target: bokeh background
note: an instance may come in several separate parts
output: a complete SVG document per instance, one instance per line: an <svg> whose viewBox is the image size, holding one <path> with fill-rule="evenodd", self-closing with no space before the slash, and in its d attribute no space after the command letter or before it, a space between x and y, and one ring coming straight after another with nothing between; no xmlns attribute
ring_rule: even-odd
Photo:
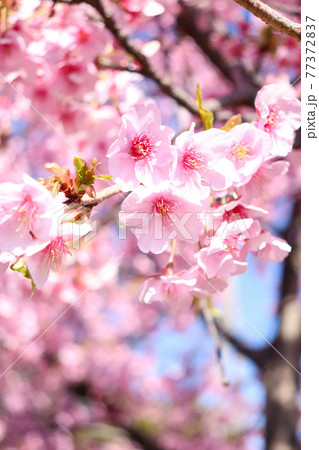
<svg viewBox="0 0 319 450"><path fill-rule="evenodd" d="M300 139L297 134L294 150L289 155L290 167L288 175L269 181L264 190L262 204L270 212L264 225L276 235L286 239L294 250L284 263L266 264L251 258L247 273L231 280L224 299L214 298L217 317L222 320L223 365L231 385L224 387L216 357L215 344L204 323L193 311L174 314L161 304L144 305L137 301L137 291L144 278L160 270L163 257L139 253L134 236L119 241L117 217L121 198L114 197L99 205L94 216L97 234L72 255L59 273L52 272L46 286L29 300L31 289L27 280L10 271L0 277L0 390L0 447L9 450L75 449L132 450L228 450L299 449L299 376L268 343L275 346L295 367L299 368L299 291ZM1 2L9 11L6 29L1 28L0 58L0 181L20 182L24 171L35 177L48 177L43 164L53 161L70 168L77 150L90 161L95 157L101 162L98 170L107 174L106 151L117 135L123 113L144 99L152 98L161 110L163 121L178 133L187 129L194 118L191 112L176 101L157 81L146 75L109 30L104 28L96 11L86 4L69 5L37 0ZM300 43L268 26L231 0L178 1L174 0L104 0L103 7L112 13L119 27L149 60L161 79L168 76L172 86L182 89L194 103L199 83L205 101L214 110L216 126L221 126L234 114L242 114L244 122L255 119L254 100L258 88L269 82L292 83L298 97L300 92ZM300 23L300 3L293 0L266 2L293 20ZM77 96L67 95L72 76L77 80ZM8 31L15 45L8 58ZM75 73L68 58L74 58L77 69ZM284 326L289 321L289 334Z"/></svg>

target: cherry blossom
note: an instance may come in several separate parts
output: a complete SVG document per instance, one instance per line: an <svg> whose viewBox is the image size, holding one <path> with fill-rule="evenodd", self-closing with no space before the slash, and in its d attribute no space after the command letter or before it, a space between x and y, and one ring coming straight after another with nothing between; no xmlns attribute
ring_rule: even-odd
<svg viewBox="0 0 319 450"><path fill-rule="evenodd" d="M5 272L8 268L10 264L14 263L17 258L12 254L8 252L0 252L0 275Z"/></svg>
<svg viewBox="0 0 319 450"><path fill-rule="evenodd" d="M67 254L71 254L66 243L75 239L78 239L91 231L91 226L88 224L79 225L75 223L66 223L59 226L53 225L50 231L50 239L46 242L30 247L26 250L24 259L27 267L37 288L41 288L47 279L51 270L59 270L66 258Z"/></svg>
<svg viewBox="0 0 319 450"><path fill-rule="evenodd" d="M272 155L285 156L291 151L294 137L294 132L300 127L301 121L301 102L291 94L292 90L290 86L275 84L263 86L256 96L255 105L258 117L255 123L258 128L265 131L271 136L273 143Z"/></svg>
<svg viewBox="0 0 319 450"><path fill-rule="evenodd" d="M280 262L284 260L291 251L291 247L285 240L271 235L269 231L263 230L259 235L254 238L248 243L247 250L254 252L259 256L266 262Z"/></svg>
<svg viewBox="0 0 319 450"><path fill-rule="evenodd" d="M259 234L260 228L259 223L251 219L239 219L229 223L223 222L211 238L208 246L203 248L198 252L197 257L198 264L202 268L209 278L218 277L226 280L229 276L242 273L246 271L248 264L245 260L246 255L245 248L246 241L251 239Z"/></svg>
<svg viewBox="0 0 319 450"><path fill-rule="evenodd" d="M194 185L202 191L202 195L207 196L207 189L204 188L209 186L212 190L223 190L229 188L233 181L228 175L231 170L231 164L225 157L222 150L217 152L219 141L226 135L222 130L212 129L197 133L193 133L195 124L193 123L189 131L183 133L177 137L176 141L177 157L174 164L174 173L172 177L174 183ZM206 182L205 187L202 182Z"/></svg>
<svg viewBox="0 0 319 450"><path fill-rule="evenodd" d="M218 150L223 150L225 156L232 164L231 178L233 179L233 184L237 186L247 183L260 167L265 160L270 156L272 149L272 142L271 140L264 131L258 130L253 126L247 123L236 126L228 132L225 132L224 137L217 145Z"/></svg>
<svg viewBox="0 0 319 450"><path fill-rule="evenodd" d="M119 217L125 227L129 227L136 236L140 250L144 252L161 253L168 247L170 240L175 239L185 241L189 243L197 243L200 235L204 232L204 224L199 214L203 207L203 204L196 191L188 189L178 188L167 183L166 182L149 189L142 185L137 188L124 200Z"/></svg>
<svg viewBox="0 0 319 450"><path fill-rule="evenodd" d="M174 133L169 127L161 125L161 119L159 110L153 103L147 104L142 104L123 115L122 120L122 126L118 138L109 149L107 155L109 159L109 169L114 181L120 185L123 191L129 191L136 187L141 183L148 185L157 184L169 178L169 173L174 156L170 141Z"/></svg>
<svg viewBox="0 0 319 450"><path fill-rule="evenodd" d="M8 251L17 254L22 254L28 247L33 245L37 241L43 242L48 240L52 224L52 215L62 209L61 197L54 199L47 189L38 182L26 174L23 174L23 184L16 184L8 182L0 184L0 209L1 213L0 224L0 247L1 251Z"/></svg>
<svg viewBox="0 0 319 450"><path fill-rule="evenodd" d="M191 306L193 300L197 278L195 274L185 270L174 274L167 270L163 269L163 274L161 275L151 277L146 280L140 287L138 295L139 300L148 304L155 301L161 301L166 303L172 310L179 311L187 309Z"/></svg>

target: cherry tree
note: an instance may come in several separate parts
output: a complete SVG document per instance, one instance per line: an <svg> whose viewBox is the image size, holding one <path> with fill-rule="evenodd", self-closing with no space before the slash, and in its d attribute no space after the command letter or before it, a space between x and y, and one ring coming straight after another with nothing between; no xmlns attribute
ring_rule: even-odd
<svg viewBox="0 0 319 450"><path fill-rule="evenodd" d="M0 438L5 448L206 449L257 448L254 439L263 434L267 449L297 448L300 333L299 292L300 164L300 4L294 0L269 6L254 0L187 1L183 0L34 0L27 2L7 0L1 2L0 67L0 264L1 284L0 303L2 355L0 381L3 390ZM269 263L282 263L282 277L278 303L268 319L277 324L273 338L267 339L248 321L236 303L235 281L257 264L261 271ZM233 380L223 350L228 345L255 365L265 387L265 430L250 424L262 409L247 399L241 387ZM175 356L178 361L169 372L158 370L158 343L166 334L189 342L188 348ZM264 339L264 347L248 344L236 334L224 306L228 306Z"/></svg>

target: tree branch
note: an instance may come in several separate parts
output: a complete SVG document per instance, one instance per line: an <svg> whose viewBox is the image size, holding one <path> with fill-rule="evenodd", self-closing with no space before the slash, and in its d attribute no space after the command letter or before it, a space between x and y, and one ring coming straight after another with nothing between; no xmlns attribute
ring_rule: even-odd
<svg viewBox="0 0 319 450"><path fill-rule="evenodd" d="M268 353L268 348L257 349L253 349L247 346L245 343L235 336L220 323L220 321L216 321L216 326L219 332L224 339L234 347L235 347L237 351L254 362L261 369L265 363L266 357L266 353Z"/></svg>
<svg viewBox="0 0 319 450"><path fill-rule="evenodd" d="M103 201L117 194L121 193L121 189L120 186L115 184L115 185L110 186L105 188L98 192L95 198L92 198L86 195L84 195L78 204L80 206L88 207L92 207L97 205Z"/></svg>
<svg viewBox="0 0 319 450"><path fill-rule="evenodd" d="M301 41L301 25L298 23L292 21L273 9L269 6L258 0L234 0L234 1L248 10L267 24L292 37L298 41Z"/></svg>
<svg viewBox="0 0 319 450"><path fill-rule="evenodd" d="M296 430L299 414L299 409L297 403L297 394L299 386L300 377L281 357L272 355L263 369L262 374L266 389L266 445L268 449L283 448L290 450L299 449ZM278 311L280 323L278 332L274 345L281 353L295 368L299 368L301 331L300 326L300 305L298 293L299 287L300 245L300 200L296 200L291 221L286 233L287 239L292 246L292 251L285 260L283 279L281 289L281 299Z"/></svg>
<svg viewBox="0 0 319 450"><path fill-rule="evenodd" d="M121 65L110 62L107 58L102 55L101 55L96 58L95 63L96 67L100 70L109 70L124 71L128 72L135 73L142 75L141 70L136 65L130 64Z"/></svg>
<svg viewBox="0 0 319 450"><path fill-rule="evenodd" d="M141 66L140 73L154 81L159 87L161 91L173 99L179 104L196 116L200 116L195 100L186 93L178 88L173 86L170 80L166 77L161 76L151 64L146 56L144 56L126 34L121 31L112 14L106 11L99 0L51 0L55 3L78 4L85 3L93 7L100 15L105 26L112 34L118 42Z"/></svg>
<svg viewBox="0 0 319 450"><path fill-rule="evenodd" d="M235 64L229 64L218 50L211 45L211 36L212 30L206 31L199 29L196 25L197 20L202 12L197 8L193 6L188 6L183 0L179 0L182 10L177 19L177 24L180 30L186 35L192 38L199 48L209 60L213 66L217 68L223 76L227 78L234 86L236 90L228 95L218 99L213 99L206 103L206 108L213 111L222 107L241 105L246 104L252 106L259 88L252 76L247 71L243 65Z"/></svg>

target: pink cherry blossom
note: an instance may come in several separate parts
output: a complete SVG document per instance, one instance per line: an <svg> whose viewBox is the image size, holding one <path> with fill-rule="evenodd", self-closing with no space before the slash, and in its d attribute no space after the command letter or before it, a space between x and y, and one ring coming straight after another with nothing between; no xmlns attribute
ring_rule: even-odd
<svg viewBox="0 0 319 450"><path fill-rule="evenodd" d="M17 258L12 254L8 252L0 252L0 275L6 271L9 266L9 264L11 264L15 262Z"/></svg>
<svg viewBox="0 0 319 450"><path fill-rule="evenodd" d="M291 251L291 246L284 240L280 238L271 235L269 231L263 230L260 234L250 241L247 246L247 250L251 251L255 253L262 258L265 262L280 262L284 260Z"/></svg>
<svg viewBox="0 0 319 450"><path fill-rule="evenodd" d="M72 97L78 100L82 99L85 94L93 91L94 89L96 78L96 69L93 63L84 61L73 56L70 56L58 64L54 79L54 87L57 93L63 97Z"/></svg>
<svg viewBox="0 0 319 450"><path fill-rule="evenodd" d="M272 139L273 143L272 155L282 156L286 156L292 149L294 137L294 132L300 127L301 121L301 104L298 99L291 95L291 89L285 85L275 84L263 86L256 96L255 105L258 117L255 123L256 127L265 131L269 134Z"/></svg>
<svg viewBox="0 0 319 450"><path fill-rule="evenodd" d="M107 155L109 159L109 169L114 181L120 185L123 191L130 191L136 187L141 183L148 185L157 184L169 178L169 173L174 157L173 150L170 145L170 141L173 135L173 131L169 127L161 125L161 119L159 110L154 104L150 103L141 104L125 113L122 118L122 124L118 138L109 149Z"/></svg>
<svg viewBox="0 0 319 450"><path fill-rule="evenodd" d="M184 270L178 273L172 273L168 270L164 269L163 274L151 277L144 282L139 289L138 296L139 300L148 304L155 301L165 302L170 308L176 311L181 311L190 308L194 295L194 290L197 280L195 273Z"/></svg>
<svg viewBox="0 0 319 450"><path fill-rule="evenodd" d="M224 151L227 158L232 164L232 170L231 177L233 180L234 185L238 186L247 183L260 167L265 160L269 157L272 149L272 142L267 133L258 129L250 124L247 123L236 126L228 132L225 132L224 138L222 142L218 144Z"/></svg>
<svg viewBox="0 0 319 450"><path fill-rule="evenodd" d="M57 227L54 223L51 229L51 238L47 242L32 246L27 249L24 258L29 271L36 286L40 289L48 278L51 269L55 270L59 270L67 255L71 253L66 244L66 242L78 239L91 231L91 225L87 224L78 225L75 223L65 223Z"/></svg>
<svg viewBox="0 0 319 450"><path fill-rule="evenodd" d="M178 188L166 183L162 183L151 190L141 185L130 194L122 204L122 208L120 214L120 221L127 227L131 228L137 239L140 250L146 253L151 252L156 254L164 251L172 239L182 240L192 244L198 242L200 236L204 231L204 224L199 214L203 207L203 204L196 191L189 189Z"/></svg>
<svg viewBox="0 0 319 450"><path fill-rule="evenodd" d="M218 190L226 189L231 186L232 182L228 175L232 166L222 153L215 150L218 142L225 134L223 130L212 129L197 133L193 133L195 124L193 123L189 131L183 133L176 138L177 157L174 163L173 182L179 184L186 184L195 185L203 194L207 196L207 188ZM206 187L201 183L206 183Z"/></svg>
<svg viewBox="0 0 319 450"><path fill-rule="evenodd" d="M1 214L0 223L0 247L1 251L8 251L17 254L22 254L28 246L32 246L38 241L47 241L49 237L52 223L52 215L63 207L60 196L53 198L50 192L37 181L24 173L23 178L24 184L16 184L9 182L0 184L0 210Z"/></svg>
<svg viewBox="0 0 319 450"><path fill-rule="evenodd" d="M26 45L24 38L21 34L13 29L9 29L1 33L0 34L0 49L1 71L3 75L9 72L12 72L20 69L22 66L24 58L24 53Z"/></svg>
<svg viewBox="0 0 319 450"><path fill-rule="evenodd" d="M238 192L243 195L246 201L250 201L256 198L262 198L266 188L267 183L271 182L273 184L277 184L277 177L284 175L288 172L289 166L289 162L281 160L279 161L265 161L257 171L252 177L249 182L239 187Z"/></svg>
<svg viewBox="0 0 319 450"><path fill-rule="evenodd" d="M252 219L239 219L229 223L225 222L222 223L212 237L208 246L201 249L197 254L197 260L199 265L205 272L209 278L216 277L225 279L232 275L239 274L245 272L248 264L244 261L247 253L243 251L247 240L251 239L260 233L260 228L259 222Z"/></svg>

